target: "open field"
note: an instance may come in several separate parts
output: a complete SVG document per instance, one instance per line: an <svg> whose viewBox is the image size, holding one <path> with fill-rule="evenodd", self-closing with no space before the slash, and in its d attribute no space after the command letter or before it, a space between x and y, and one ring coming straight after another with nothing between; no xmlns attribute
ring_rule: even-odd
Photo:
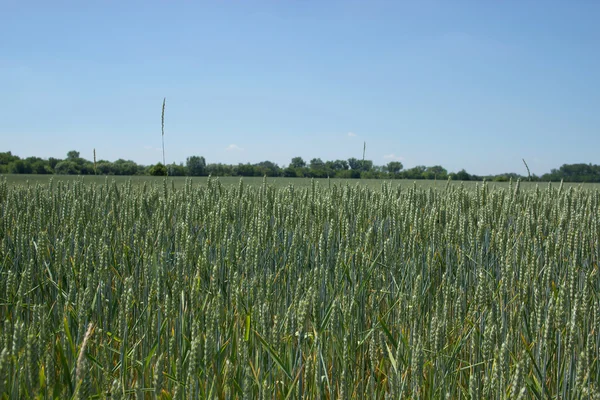
<svg viewBox="0 0 600 400"><path fill-rule="evenodd" d="M311 183L290 187L278 180L262 186L258 180L177 180L177 190L160 178L145 186L127 178L97 186L66 177L45 185L17 185L0 179L0 336L0 398L192 398L342 398L495 398L600 398L600 235L600 191L543 185L533 190L482 185L435 190L408 182L400 191L396 182L342 186Z"/></svg>
<svg viewBox="0 0 600 400"><path fill-rule="evenodd" d="M400 187L406 188L416 186L423 188L440 188L445 189L448 185L448 181L416 180L345 179L338 179L314 178L321 187L354 185L380 190L384 182L393 188ZM51 178L55 182L73 182L83 177L70 175L42 175L9 174L0 176L0 180L6 178L8 185L24 185L28 183L34 185L38 183L46 185ZM83 181L87 183L103 184L114 181L119 185L131 181L133 185L154 184L162 184L164 177L142 176L84 176ZM312 178L305 178L266 177L267 183L276 187L284 187L291 185L297 188L310 187ZM265 178L259 177L219 177L218 180L225 186L237 186L241 178L246 186L261 186ZM193 185L206 185L209 177L168 177L169 186L177 188L183 187L187 179L191 179ZM563 188L576 187L581 187L585 189L600 189L600 183L564 183ZM535 189L536 185L542 188L547 187L548 183L544 182L531 183L527 182L521 182L521 189ZM450 186L458 186L462 184L465 188L474 189L478 182L468 181L464 182L452 181ZM487 182L490 190L509 187L509 182ZM551 185L558 187L560 183L555 182Z"/></svg>

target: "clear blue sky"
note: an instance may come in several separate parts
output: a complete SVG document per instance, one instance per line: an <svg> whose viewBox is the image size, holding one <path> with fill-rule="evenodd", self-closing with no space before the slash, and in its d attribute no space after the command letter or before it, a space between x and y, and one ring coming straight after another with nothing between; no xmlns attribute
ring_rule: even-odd
<svg viewBox="0 0 600 400"><path fill-rule="evenodd" d="M540 174L566 163L600 163L600 1L460 1L456 0L382 1L275 0L269 1L50 1L0 0L0 151L10 151L20 156L63 157L73 148L90 160L94 147L102 160L131 159L144 165L161 161L161 104L166 96L165 136L166 162L184 162L188 155L203 155L208 162L238 163L271 160L285 167L292 157L332 159L362 158L363 141L367 142L367 155L377 166L399 158L407 169L416 165L441 165L453 172L463 168L475 174L525 172L521 159L525 158L534 173Z"/></svg>

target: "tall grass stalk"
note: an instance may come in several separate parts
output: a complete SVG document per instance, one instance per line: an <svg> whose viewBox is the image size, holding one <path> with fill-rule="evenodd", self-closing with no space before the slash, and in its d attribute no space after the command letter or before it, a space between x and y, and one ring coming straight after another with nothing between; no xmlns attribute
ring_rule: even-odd
<svg viewBox="0 0 600 400"><path fill-rule="evenodd" d="M164 136L164 120L165 114L166 100L166 96L163 100L161 118L161 130L162 146L163 164L166 168L165 155Z"/></svg>

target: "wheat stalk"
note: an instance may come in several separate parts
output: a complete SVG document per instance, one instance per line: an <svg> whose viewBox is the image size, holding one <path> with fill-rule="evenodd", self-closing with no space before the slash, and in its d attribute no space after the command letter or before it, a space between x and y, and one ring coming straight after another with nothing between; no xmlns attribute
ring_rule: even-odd
<svg viewBox="0 0 600 400"><path fill-rule="evenodd" d="M163 166L164 164L166 168L165 156L164 137L164 120L165 112L166 100L166 96L163 100L161 118L161 124L162 144Z"/></svg>

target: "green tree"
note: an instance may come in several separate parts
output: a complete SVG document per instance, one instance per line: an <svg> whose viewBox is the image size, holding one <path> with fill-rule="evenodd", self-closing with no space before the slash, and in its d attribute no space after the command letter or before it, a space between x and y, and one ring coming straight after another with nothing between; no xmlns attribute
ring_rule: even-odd
<svg viewBox="0 0 600 400"><path fill-rule="evenodd" d="M24 160L29 166L30 172L27 173L38 174L51 174L52 170L48 164L48 161L42 159L38 157L29 157Z"/></svg>
<svg viewBox="0 0 600 400"><path fill-rule="evenodd" d="M447 170L442 167L438 165L438 166L427 167L427 168L423 175L424 175L425 179L439 179L443 180L447 179L448 174Z"/></svg>
<svg viewBox="0 0 600 400"><path fill-rule="evenodd" d="M72 150L67 153L67 159L73 161L75 161L79 159L80 157L80 152L73 150Z"/></svg>
<svg viewBox="0 0 600 400"><path fill-rule="evenodd" d="M325 167L325 163L319 158L313 158L310 162L310 169L316 170L321 169L322 169Z"/></svg>
<svg viewBox="0 0 600 400"><path fill-rule="evenodd" d="M60 162L55 166L54 170L56 174L71 175L75 175L80 174L80 169L77 163L73 161L69 160L65 160Z"/></svg>
<svg viewBox="0 0 600 400"><path fill-rule="evenodd" d="M98 160L96 164L96 169L98 174L101 175L115 175L115 170L112 163L108 161L104 160Z"/></svg>
<svg viewBox="0 0 600 400"><path fill-rule="evenodd" d="M310 162L309 167L310 165L310 169L308 172L310 177L323 178L333 174L333 172L326 169L326 166L324 162L319 158L313 158Z"/></svg>
<svg viewBox="0 0 600 400"><path fill-rule="evenodd" d="M255 169L259 171L261 176L269 176L271 177L276 176L280 176L281 174L281 170L278 165L270 161L263 161L255 165Z"/></svg>
<svg viewBox="0 0 600 400"><path fill-rule="evenodd" d="M465 171L465 169L461 169L460 171L454 174L453 173L452 179L454 180L467 181L472 180L472 176Z"/></svg>
<svg viewBox="0 0 600 400"><path fill-rule="evenodd" d="M72 150L67 153L67 159L63 162L70 162L76 165L75 169L77 170L76 174L80 174L84 175L89 174L93 174L94 170L93 163L80 157L80 152ZM59 168L63 171L69 171L68 174L73 174L73 167L68 164L64 164ZM60 163L58 163L55 168L56 169ZM56 172L59 173L64 173L62 172ZM68 165L70 167L65 167Z"/></svg>
<svg viewBox="0 0 600 400"><path fill-rule="evenodd" d="M340 159L331 162L331 169L333 169L335 171L347 170L349 169L349 165L347 160L338 160Z"/></svg>
<svg viewBox="0 0 600 400"><path fill-rule="evenodd" d="M350 169L363 172L367 172L373 169L373 162L370 160L359 160L353 157L348 159L348 164L350 168Z"/></svg>
<svg viewBox="0 0 600 400"><path fill-rule="evenodd" d="M306 163L303 159L302 157L295 157L291 159L290 167L295 168L302 168L306 167Z"/></svg>
<svg viewBox="0 0 600 400"><path fill-rule="evenodd" d="M206 174L206 162L204 156L191 156L186 159L186 168L188 176L202 176Z"/></svg>
<svg viewBox="0 0 600 400"><path fill-rule="evenodd" d="M32 173L30 164L24 160L16 160L9 164L9 170L11 173L20 174L28 174Z"/></svg>
<svg viewBox="0 0 600 400"><path fill-rule="evenodd" d="M399 161L392 161L387 164L387 169L390 174L398 174L403 168L403 164Z"/></svg>
<svg viewBox="0 0 600 400"><path fill-rule="evenodd" d="M7 151L9 152L0 152L0 165L7 165L14 161L19 160L19 156L12 155L11 151Z"/></svg>
<svg viewBox="0 0 600 400"><path fill-rule="evenodd" d="M359 162L360 170L364 172L368 172L372 170L373 168L373 161L371 160L360 160Z"/></svg>
<svg viewBox="0 0 600 400"><path fill-rule="evenodd" d="M254 166L249 163L244 164L240 163L235 169L235 174L239 176L251 177L252 176L260 176L260 172L256 171Z"/></svg>
<svg viewBox="0 0 600 400"><path fill-rule="evenodd" d="M207 164L206 169L206 174L213 176L235 176L234 169L236 168L231 165L220 163L215 163L213 164Z"/></svg>
<svg viewBox="0 0 600 400"><path fill-rule="evenodd" d="M113 172L117 175L135 175L138 171L138 165L134 161L130 160L118 159L112 165ZM97 167L98 169L98 162Z"/></svg>
<svg viewBox="0 0 600 400"><path fill-rule="evenodd" d="M410 179L424 179L424 174L427 168L425 166L419 165L404 171L403 175L404 175L405 178Z"/></svg>
<svg viewBox="0 0 600 400"><path fill-rule="evenodd" d="M61 160L53 157L50 157L48 160L49 165L51 169L54 169L55 167Z"/></svg>
<svg viewBox="0 0 600 400"><path fill-rule="evenodd" d="M172 163L167 166L168 174L170 176L185 176L186 174L186 169L183 164L183 163L178 164L174 163Z"/></svg>
<svg viewBox="0 0 600 400"><path fill-rule="evenodd" d="M359 160L353 157L348 159L348 164L351 170L360 170L361 165Z"/></svg>
<svg viewBox="0 0 600 400"><path fill-rule="evenodd" d="M296 169L290 166L289 166L282 171L284 177L298 177L297 171L300 169Z"/></svg>
<svg viewBox="0 0 600 400"><path fill-rule="evenodd" d="M150 167L149 171L150 175L155 176L167 176L167 168L160 162Z"/></svg>

